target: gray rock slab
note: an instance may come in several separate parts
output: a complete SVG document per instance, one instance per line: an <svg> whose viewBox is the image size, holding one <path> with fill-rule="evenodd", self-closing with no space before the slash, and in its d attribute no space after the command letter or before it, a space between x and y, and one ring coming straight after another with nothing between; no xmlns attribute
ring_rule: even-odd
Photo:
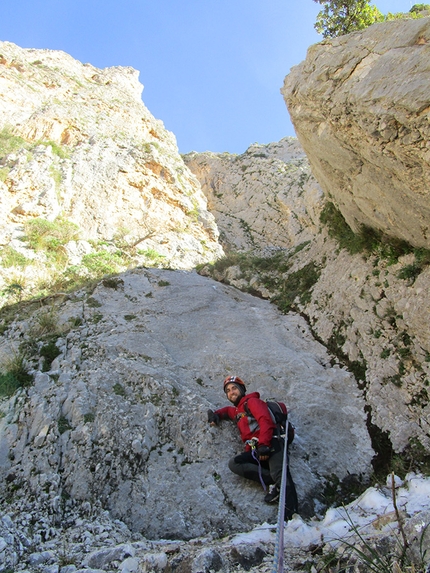
<svg viewBox="0 0 430 573"><path fill-rule="evenodd" d="M132 529L151 539L188 539L207 534L224 535L266 521L276 521L276 508L264 504L262 487L233 475L228 469L228 459L243 449L234 424L225 422L218 428L208 427L206 410L228 404L221 388L226 374L238 374L245 380L249 391L259 391L263 398L275 397L286 402L297 433L290 457L292 471L303 507L314 507L313 498L321 492L325 477L334 474L341 478L350 473L369 473L373 452L367 432L363 400L351 374L338 367L332 368L325 348L313 339L304 320L296 314L283 315L270 303L192 272L141 269L122 274L123 283L114 288L101 282L90 295L64 302L59 309L59 317L73 315L73 306L84 308L85 324L70 333L55 376L38 377L38 384L29 389L29 399L20 413L20 431L4 438L15 452L15 462L32 492L41 493L38 501L47 513L61 515L64 494L80 504L100 504ZM79 367L73 359L78 348L82 351Z"/></svg>

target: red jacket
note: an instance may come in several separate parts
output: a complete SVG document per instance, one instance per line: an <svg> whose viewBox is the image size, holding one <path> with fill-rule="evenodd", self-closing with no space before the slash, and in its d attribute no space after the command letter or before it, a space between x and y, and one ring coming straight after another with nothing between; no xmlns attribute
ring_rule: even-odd
<svg viewBox="0 0 430 573"><path fill-rule="evenodd" d="M233 406L229 406L216 410L215 413L219 415L221 419L227 419L236 420L242 441L246 442L254 437L258 438L258 445L270 446L274 431L276 426L271 417L267 404L261 399L258 391L242 397L237 407ZM250 448L247 444L245 449L249 450Z"/></svg>

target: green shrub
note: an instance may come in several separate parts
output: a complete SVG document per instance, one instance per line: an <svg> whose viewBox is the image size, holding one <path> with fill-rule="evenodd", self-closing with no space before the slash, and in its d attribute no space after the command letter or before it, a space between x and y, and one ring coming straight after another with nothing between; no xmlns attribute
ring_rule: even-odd
<svg viewBox="0 0 430 573"><path fill-rule="evenodd" d="M415 249L414 250L415 260L416 264L421 266L422 268L429 265L430 263L430 251L429 249L421 248L417 248Z"/></svg>
<svg viewBox="0 0 430 573"><path fill-rule="evenodd" d="M229 267L237 265L243 259L244 255L232 252L223 257L216 260L213 264L209 265L211 271L216 271L222 273ZM197 267L199 269L206 267L206 263Z"/></svg>
<svg viewBox="0 0 430 573"><path fill-rule="evenodd" d="M47 256L57 264L64 263L67 258L64 247L69 241L78 239L79 235L79 227L75 224L65 219L59 218L54 221L49 221L45 219L38 218L26 222L24 226L25 234L25 239L28 243L30 247L37 251L41 251L45 252Z"/></svg>
<svg viewBox="0 0 430 573"><path fill-rule="evenodd" d="M369 228L363 228L361 233L354 233L346 222L341 212L331 202L327 202L321 213L320 218L321 223L327 226L329 235L336 240L341 248L345 248L351 255L365 251L373 251L379 243L379 233Z"/></svg>
<svg viewBox="0 0 430 573"><path fill-rule="evenodd" d="M62 179L62 173L60 169L59 169L53 165L51 165L49 170L50 174L53 179L55 183L55 187L57 190L61 187L60 186Z"/></svg>
<svg viewBox="0 0 430 573"><path fill-rule="evenodd" d="M411 358L412 354L411 350L408 348L399 348L398 350L397 348L397 353L399 356L400 357L404 359L408 359Z"/></svg>
<svg viewBox="0 0 430 573"><path fill-rule="evenodd" d="M404 267L398 274L399 278L414 280L430 262L430 250L423 248L415 248L405 241L384 235L380 231L363 226L359 233L354 233L348 225L340 211L335 207L333 203L327 202L321 213L320 218L321 223L327 226L329 235L339 243L340 248L344 248L351 254L363 253L368 255L375 255L387 261L387 264L396 264L400 257L412 253L415 255L415 262ZM373 274L377 275L376 269Z"/></svg>
<svg viewBox="0 0 430 573"><path fill-rule="evenodd" d="M382 259L386 260L388 265L396 264L398 262L399 258L412 252L413 252L413 248L410 244L403 240L399 239L383 237L384 236L380 235L379 240L375 246L375 251Z"/></svg>
<svg viewBox="0 0 430 573"><path fill-rule="evenodd" d="M57 423L58 430L60 434L62 434L69 430L73 429L72 428L69 423L66 417L62 415L58 420Z"/></svg>
<svg viewBox="0 0 430 573"><path fill-rule="evenodd" d="M219 259L210 265L211 270L222 273L231 266L239 266L242 272L250 271L252 273L259 271L274 272L283 273L288 271L291 266L289 258L306 246L309 243L304 243L297 247L291 255L282 250L269 257L261 257L248 253L237 253L233 252ZM201 265L200 268L208 266L206 265Z"/></svg>
<svg viewBox="0 0 430 573"><path fill-rule="evenodd" d="M120 251L116 251L114 254L104 250L98 252L87 254L82 259L82 264L93 277L100 277L105 275L114 274L121 271L124 268L125 264Z"/></svg>
<svg viewBox="0 0 430 573"><path fill-rule="evenodd" d="M199 217L200 211L198 204L194 201L193 202L193 208L189 210L186 211L186 215L192 219L193 221L197 222Z"/></svg>
<svg viewBox="0 0 430 573"><path fill-rule="evenodd" d="M55 288L58 290L71 290L75 288L78 288L88 280L87 272L85 267L76 265L71 265L64 270L56 279L55 286L52 290Z"/></svg>
<svg viewBox="0 0 430 573"><path fill-rule="evenodd" d="M161 254L156 251L157 250L151 249L148 249L144 250L139 250L137 251L139 255L143 255L144 256L151 261L155 263L161 263L164 258L165 260L166 256Z"/></svg>
<svg viewBox="0 0 430 573"><path fill-rule="evenodd" d="M366 382L367 364L365 360L361 361L358 360L354 361L349 361L348 359L347 364L348 368L353 374L357 381Z"/></svg>
<svg viewBox="0 0 430 573"><path fill-rule="evenodd" d="M290 274L282 285L280 292L270 300L275 303L282 312L286 313L295 308L295 300L298 296L302 306L311 300L311 289L319 279L320 271L313 262L311 262L303 267L303 268Z"/></svg>
<svg viewBox="0 0 430 573"><path fill-rule="evenodd" d="M322 494L325 504L335 507L349 503L354 500L369 487L369 480L360 474L350 474L341 480L338 476L332 474L324 478L325 481Z"/></svg>
<svg viewBox="0 0 430 573"><path fill-rule="evenodd" d="M318 33L322 34L324 38L338 36L363 29L377 22L393 20L398 19L419 18L423 17L422 11L430 10L430 4L416 4L406 13L389 13L385 16L379 11L377 7L372 5L369 0L313 0L323 5L323 9L318 13L316 22L314 26Z"/></svg>
<svg viewBox="0 0 430 573"><path fill-rule="evenodd" d="M96 298L92 297L88 297L87 301L86 302L89 307L94 308L100 308L102 305Z"/></svg>
<svg viewBox="0 0 430 573"><path fill-rule="evenodd" d="M125 389L120 383L116 383L113 387L113 390L115 394L124 397L126 396L126 393Z"/></svg>
<svg viewBox="0 0 430 573"><path fill-rule="evenodd" d="M44 358L42 371L46 372L50 370L53 361L61 352L53 341L52 341L40 348L40 356Z"/></svg>
<svg viewBox="0 0 430 573"><path fill-rule="evenodd" d="M416 264L412 263L412 264L407 265L400 270L397 274L398 278L406 280L415 281L415 280L419 274L420 274L421 270Z"/></svg>
<svg viewBox="0 0 430 573"><path fill-rule="evenodd" d="M422 11L429 10L430 10L430 4L426 4L422 3L421 4L417 4L413 5L409 11L411 13L418 13Z"/></svg>
<svg viewBox="0 0 430 573"><path fill-rule="evenodd" d="M231 253L211 264L200 265L197 270L203 269L213 275L217 272L222 275L230 266L238 266L243 273L242 277L248 280L257 274L259 275L259 282L269 289L278 293L270 300L275 304L285 313L294 308L294 301L298 295L301 304L305 304L311 300L311 290L320 277L320 271L314 263L310 263L301 269L288 275L286 279L282 276L287 274L292 264L291 259L310 243L306 241L289 252L281 250L271 256L265 257L256 256L251 253ZM259 294L255 289L249 287L248 292Z"/></svg>
<svg viewBox="0 0 430 573"><path fill-rule="evenodd" d="M317 32L323 35L324 38L338 36L366 28L374 23L384 19L383 15L376 7L371 5L369 0L314 0L323 6L323 10L318 13L316 22L314 26Z"/></svg>
<svg viewBox="0 0 430 573"><path fill-rule="evenodd" d="M1 256L2 265L4 268L17 267L24 267L28 265L31 261L22 254L12 247L7 246L2 249Z"/></svg>
<svg viewBox="0 0 430 573"><path fill-rule="evenodd" d="M423 17L423 15L419 12L412 12L410 11L406 13L401 12L399 13L394 13L388 12L384 17L384 21L390 21L402 19L419 19Z"/></svg>
<svg viewBox="0 0 430 573"><path fill-rule="evenodd" d="M118 249L126 249L130 246L126 239L127 235L131 234L130 233L130 229L121 226L116 229L116 230L112 240L115 245Z"/></svg>
<svg viewBox="0 0 430 573"><path fill-rule="evenodd" d="M39 141L34 145L40 145L49 146L52 148L52 152L56 155L61 159L66 159L70 157L70 151L68 148L64 147L53 141L49 140L50 141Z"/></svg>
<svg viewBox="0 0 430 573"><path fill-rule="evenodd" d="M384 383L385 381L393 383L395 386L400 387L401 387L403 382L400 374L396 374L396 375L391 376L384 379Z"/></svg>
<svg viewBox="0 0 430 573"><path fill-rule="evenodd" d="M67 148L53 141L38 141L34 143L30 143L21 137L13 134L11 128L5 127L0 133L0 158L4 157L22 148L30 150L40 145L51 146L53 153L62 159L70 157L70 150Z"/></svg>
<svg viewBox="0 0 430 573"><path fill-rule="evenodd" d="M291 264L289 261L289 256L283 251L279 252L270 257L252 257L245 263L245 261L240 265L242 270L249 269L249 270L254 269L261 271L283 273L287 272L290 268Z"/></svg>
<svg viewBox="0 0 430 573"><path fill-rule="evenodd" d="M0 180L1 182L5 182L9 174L10 170L10 168L8 167L3 167L1 168L0 169Z"/></svg>
<svg viewBox="0 0 430 573"><path fill-rule="evenodd" d="M95 286L95 282L103 277L103 285L109 288L119 288L123 283L122 278L109 276L123 271L129 264L129 259L124 260L119 251L114 254L104 251L84 255L81 265L71 265L57 274L55 278L47 288L51 292L61 292L74 290L82 287L91 285Z"/></svg>
<svg viewBox="0 0 430 573"><path fill-rule="evenodd" d="M124 286L124 280L119 277L108 277L110 278L103 279L102 283L106 288L110 288L116 290Z"/></svg>
<svg viewBox="0 0 430 573"><path fill-rule="evenodd" d="M37 251L46 249L55 246L67 244L70 241L78 239L79 235L79 227L75 224L65 219L58 218L54 221L49 221L45 219L37 218L25 223L25 237L31 248Z"/></svg>
<svg viewBox="0 0 430 573"><path fill-rule="evenodd" d="M14 299L19 302L22 298L25 289L25 285L22 282L14 281L5 286L5 288L0 292L1 296L5 296L9 299Z"/></svg>
<svg viewBox="0 0 430 573"><path fill-rule="evenodd" d="M424 269L424 268L430 264L430 250L423 248L417 248L413 250L415 258L413 262L405 266L399 271L397 275L399 279L409 280L411 285L421 273Z"/></svg>
<svg viewBox="0 0 430 573"><path fill-rule="evenodd" d="M99 313L96 313L92 315L91 319L90 319L93 324L98 324L103 318L103 314Z"/></svg>
<svg viewBox="0 0 430 573"><path fill-rule="evenodd" d="M42 336L48 334L53 337L59 333L58 317L54 307L49 310L37 316L37 332L39 336Z"/></svg>
<svg viewBox="0 0 430 573"><path fill-rule="evenodd" d="M12 396L18 388L27 387L31 385L33 378L27 371L25 354L21 352L17 352L12 354L10 358L6 360L0 368L2 372L0 375L0 396Z"/></svg>
<svg viewBox="0 0 430 573"><path fill-rule="evenodd" d="M15 151L27 145L24 139L20 137L13 134L9 128L5 127L0 133L0 159Z"/></svg>
<svg viewBox="0 0 430 573"><path fill-rule="evenodd" d="M13 395L18 388L23 387L11 372L7 372L3 374L0 373L0 397L8 397Z"/></svg>
<svg viewBox="0 0 430 573"><path fill-rule="evenodd" d="M404 479L409 472L421 473L426 476L430 476L430 454L417 438L411 436L406 447L401 453L395 454L393 453L388 470L393 470L400 478Z"/></svg>

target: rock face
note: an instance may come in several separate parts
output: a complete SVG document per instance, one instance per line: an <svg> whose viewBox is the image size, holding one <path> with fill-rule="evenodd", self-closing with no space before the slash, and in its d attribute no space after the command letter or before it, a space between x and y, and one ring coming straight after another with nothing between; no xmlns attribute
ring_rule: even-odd
<svg viewBox="0 0 430 573"><path fill-rule="evenodd" d="M278 262L281 270L260 270L250 264L244 268L234 260L220 265L220 270L207 266L200 271L222 282L259 295L279 304L285 297L290 300L290 308L306 318L313 334L327 346L339 362L358 372L358 383L364 394L370 422L385 433L387 439L381 455L386 457L391 446L396 453L416 446L430 452L430 397L428 389L430 378L430 340L428 328L430 317L430 267L425 267L414 280L399 277L414 265L414 255L406 255L393 263L374 254L365 258L360 254L352 256L327 235L327 231L323 228L318 236L300 251L290 250ZM297 292L297 281L304 286ZM272 269L268 258L265 268Z"/></svg>
<svg viewBox="0 0 430 573"><path fill-rule="evenodd" d="M310 48L305 61L293 68L285 80L282 92L298 137L309 159L313 173L328 197L335 201L351 228L357 230L361 224L381 230L390 236L403 239L416 246L430 248L430 204L429 200L430 178L430 95L428 87L430 82L430 17L416 20L400 20L374 25L363 31L324 41Z"/></svg>
<svg viewBox="0 0 430 573"><path fill-rule="evenodd" d="M239 156L226 153L191 153L184 157L185 163L197 177L208 200L208 208L215 217L220 233L220 240L225 249L234 250L263 249L268 247L289 248L311 239L317 231L322 195L321 189L310 172L307 158L296 138L285 138L279 142L266 145L253 144L244 154Z"/></svg>
<svg viewBox="0 0 430 573"><path fill-rule="evenodd" d="M0 194L0 242L28 255L23 244L23 224L36 217L52 221L59 217L78 224L81 240L106 241L121 235L128 245L138 244L140 250L154 250L170 267L187 268L220 255L222 251L217 241L218 233L213 217L207 210L207 202L196 179L185 166L177 150L175 139L148 111L141 100L142 85L138 81L138 72L130 68L109 68L102 70L79 62L62 52L46 50L25 50L4 41L0 46L0 156L1 161ZM76 256L80 249L69 245Z"/></svg>
<svg viewBox="0 0 430 573"><path fill-rule="evenodd" d="M222 381L227 373L238 373L245 379L249 390L260 392L262 396L283 399L289 404L291 421L298 427L291 454L291 470L297 483L303 515L315 513L328 475L369 474L373 452L367 430L364 401L350 372L332 365L324 347L313 340L303 319L293 314L285 316L267 302L191 272L153 270L130 271L119 278L101 281L93 292L81 291L47 309L42 307L29 319L16 318L0 342L1 357L26 342L34 344L39 331L38 347L46 347L46 340L38 329L48 311L56 324L50 328L50 341L57 331L55 344L60 353L51 364L39 359L33 361L35 385L2 406L3 416L0 420L0 496L22 506L22 511L44 515L52 525L66 522L77 508L87 513L100 506L134 530L151 539L185 539L210 534L218 536L247 529L258 523L276 521L277 508L263 503L261 485L249 483L228 471L228 459L242 450L234 424L224 423L218 429L207 425L207 409L227 404L222 392Z"/></svg>
<svg viewBox="0 0 430 573"><path fill-rule="evenodd" d="M1 152L0 227L3 245L0 288L20 276L16 258L7 266L6 247L49 266L50 249L42 256L25 235L26 222L37 218L52 221L62 218L80 225L83 239L62 244L63 263L70 270L97 248L119 249L114 235L121 234L123 250L141 244L148 251L157 251L174 270L144 268L146 255L130 254L132 270L94 281L79 289L1 308L0 381L20 357L35 382L0 401L0 569L40 573L172 571L269 571L268 558L273 551L273 533L267 531L266 542L241 546L240 537L218 541L219 537L259 526L260 533L276 521L277 508L263 504L260 484L246 482L228 471L228 459L242 449L234 424L208 427L207 410L227 403L220 384L226 374L238 373L246 380L248 389L287 402L297 432L289 460L299 495L302 518L323 512L329 492L366 478L372 470L375 429L385 434L388 453L414 445L429 451L430 310L428 265L417 268L412 253L392 262L375 255L351 255L341 249L318 219L326 202L298 143L290 138L267 146L253 145L244 155L191 154L182 162L172 136L143 107L135 71L126 69L98 70L57 52L25 50L4 42L0 57ZM259 254L260 269L235 265L218 272L219 282L185 269L220 256L217 222L225 248ZM308 538L323 551L324 527L339 520L334 509L310 537L310 526L297 517L290 525L302 548ZM309 555L289 547L289 571L309 569ZM351 58L347 38L314 47ZM335 151L323 134L330 131L334 108L321 131L328 174ZM355 159L349 142L336 161L350 178ZM292 311L284 314L266 300L288 295ZM407 522L412 537L428 519L428 512ZM384 160L400 153L398 137L385 144ZM405 175L393 168L393 187L397 189ZM355 46L368 31L347 37ZM411 49L426 49L424 34ZM410 516L422 509L423 502L406 511ZM384 58L380 48L367 62ZM303 126L312 120L303 107ZM278 268L269 265L274 250ZM210 215L198 179L208 197ZM385 535L393 542L393 528ZM359 214L350 217L357 226Z"/></svg>

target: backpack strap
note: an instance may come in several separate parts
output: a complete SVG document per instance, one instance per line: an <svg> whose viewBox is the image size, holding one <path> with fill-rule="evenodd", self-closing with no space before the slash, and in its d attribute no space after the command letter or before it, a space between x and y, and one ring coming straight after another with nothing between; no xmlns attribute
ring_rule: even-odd
<svg viewBox="0 0 430 573"><path fill-rule="evenodd" d="M281 426L277 423L273 413L269 407L267 406L268 410L273 422L275 425L275 429L272 437L279 438L281 437ZM244 408L246 412L247 415L251 417L255 420L255 418L251 412L250 411L247 401L244 404ZM263 402L267 405L267 400Z"/></svg>
<svg viewBox="0 0 430 573"><path fill-rule="evenodd" d="M294 439L295 435L295 427L288 419L288 412L289 411L285 412L279 402L272 400L266 400L265 402L271 417L276 427L273 434L273 437L280 438L286 437L287 439L288 445L292 443ZM269 406L269 402L276 403L281 411L285 413L286 419L284 424L279 422L276 418L274 413ZM250 410L246 400L244 404L244 408L247 415L255 419Z"/></svg>

